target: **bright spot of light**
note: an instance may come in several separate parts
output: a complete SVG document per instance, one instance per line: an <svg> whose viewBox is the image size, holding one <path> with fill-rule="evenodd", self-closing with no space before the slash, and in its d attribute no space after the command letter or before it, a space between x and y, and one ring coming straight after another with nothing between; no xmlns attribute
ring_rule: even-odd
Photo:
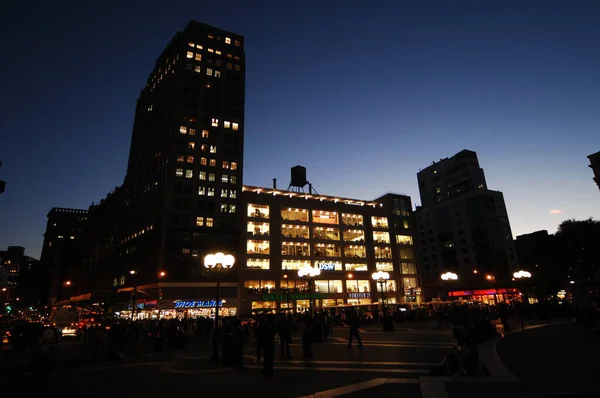
<svg viewBox="0 0 600 398"><path fill-rule="evenodd" d="M562 212L562 210L557 209L553 209L548 212L551 214L561 214Z"/></svg>

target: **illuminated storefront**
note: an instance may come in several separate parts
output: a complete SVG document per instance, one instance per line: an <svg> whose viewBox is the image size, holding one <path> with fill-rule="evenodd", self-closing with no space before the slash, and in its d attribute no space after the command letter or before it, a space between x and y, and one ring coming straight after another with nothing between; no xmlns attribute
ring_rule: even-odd
<svg viewBox="0 0 600 398"><path fill-rule="evenodd" d="M493 289L464 290L450 291L448 296L455 298L459 298L463 300L475 301L490 305L495 305L502 302L507 303L511 301L520 300L521 298L521 294L517 289L511 288L503 288L497 289L491 288Z"/></svg>

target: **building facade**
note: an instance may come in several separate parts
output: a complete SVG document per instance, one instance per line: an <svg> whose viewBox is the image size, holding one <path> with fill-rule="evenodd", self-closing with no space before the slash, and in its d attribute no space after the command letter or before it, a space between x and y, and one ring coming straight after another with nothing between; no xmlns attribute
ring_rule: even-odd
<svg viewBox="0 0 600 398"><path fill-rule="evenodd" d="M447 296L447 290L473 288L481 290L487 288L494 289L499 287L506 288L511 281L512 272L519 268L507 211L502 192L488 190L483 170L479 165L477 155L474 151L464 150L451 157L443 159L420 171L417 175L422 204L415 212L418 232L417 247L417 254L428 298ZM458 277L458 281L443 281L440 276L446 272L455 272ZM490 297L485 297L482 301L487 301Z"/></svg>
<svg viewBox="0 0 600 398"><path fill-rule="evenodd" d="M243 36L191 20L184 29L175 35L158 58L137 101L127 171L123 185L118 188L118 200L111 198L111 205L94 207L95 224L100 235L89 237L87 265L91 276L90 290L106 290L107 284L118 291L115 308L127 311L134 307L152 308L147 311L174 310L174 302L204 302L214 297L216 273L207 271L203 264L204 256L217 250L237 254L239 242L243 157L245 100L245 57ZM228 305L235 305L237 298L237 278L235 272L224 272L221 276ZM110 272L104 272L102 264L110 265Z"/></svg>
<svg viewBox="0 0 600 398"><path fill-rule="evenodd" d="M0 252L0 264L1 274L0 287L2 291L1 297L8 303L13 305L16 304L23 306L30 305L31 297L35 290L32 283L33 279L32 274L38 263L38 260L26 255L25 254L25 248L20 246L10 246L5 250Z"/></svg>
<svg viewBox="0 0 600 398"><path fill-rule="evenodd" d="M383 293L388 303L421 303L421 288L414 255L411 199L407 196L391 194L369 201L251 186L244 186L242 193L245 235L240 250L241 256L237 266L241 281L240 313L246 316L257 311L304 311L309 309L309 298L315 300L316 308L326 308L350 304L356 305L377 303ZM315 281L312 295L307 281L298 276L298 270L305 266L317 267L322 271ZM383 286L372 279L372 274L377 271L388 271L390 278Z"/></svg>

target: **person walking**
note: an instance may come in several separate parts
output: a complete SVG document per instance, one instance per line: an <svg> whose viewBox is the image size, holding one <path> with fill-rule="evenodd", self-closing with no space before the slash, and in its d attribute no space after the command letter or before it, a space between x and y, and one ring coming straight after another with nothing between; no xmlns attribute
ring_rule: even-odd
<svg viewBox="0 0 600 398"><path fill-rule="evenodd" d="M346 319L349 326L349 332L348 343L347 347L350 348L352 345L353 337L357 337L356 338L358 342L358 346L360 349L363 345L361 337L359 331L359 318L357 313L354 309L350 309L347 315Z"/></svg>

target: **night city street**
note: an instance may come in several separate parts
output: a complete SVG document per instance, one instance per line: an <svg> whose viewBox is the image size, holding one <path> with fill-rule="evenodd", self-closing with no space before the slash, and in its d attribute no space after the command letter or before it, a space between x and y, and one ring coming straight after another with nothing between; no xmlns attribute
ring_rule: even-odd
<svg viewBox="0 0 600 398"><path fill-rule="evenodd" d="M115 397L145 396L158 390L168 394L182 394L194 389L217 392L223 397L233 397L241 394L268 397L294 397L307 396L319 392L347 387L347 390L336 390L333 394L344 396L364 396L373 392L367 389L355 392L352 385L378 378L392 378L391 383L373 388L378 391L383 390L409 397L421 397L417 377L428 375L431 367L437 365L449 351L453 341L450 330L438 330L418 324L421 329L404 329L399 327L393 332L384 332L377 328L364 328L362 335L364 347L358 348L355 342L352 348L347 348L347 329L335 328L334 337L323 343L314 345L313 361L302 361L298 335L294 335L291 360L279 361L278 346L276 350L275 374L271 377L260 375L261 366L256 364L255 344L251 342L245 349L244 362L246 369L238 370L208 364L209 346L206 342L198 343L179 352L149 355L124 361L117 364L103 364L66 371L62 377L53 381L54 388L33 383L19 384L20 392L43 391L55 393L66 393L73 397L104 397L108 395Z"/></svg>

